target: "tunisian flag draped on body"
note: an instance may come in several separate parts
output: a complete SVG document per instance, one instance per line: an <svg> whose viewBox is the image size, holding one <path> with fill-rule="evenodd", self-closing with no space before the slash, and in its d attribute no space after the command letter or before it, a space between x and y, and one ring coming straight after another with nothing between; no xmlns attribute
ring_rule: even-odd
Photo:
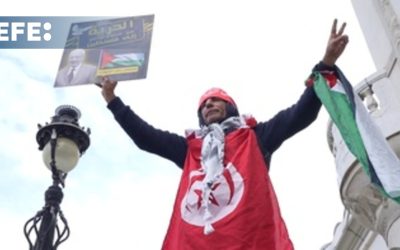
<svg viewBox="0 0 400 250"><path fill-rule="evenodd" d="M292 250L293 246L289 238L285 224L281 217L279 206L255 134L251 127L237 129L225 136L225 152L223 173L220 177L211 187L208 210L210 214L208 222L204 220L205 209L201 206L202 202L202 181L205 177L200 165L200 154L203 140L192 134L188 136L188 152L169 227L163 245L162 250L280 250ZM205 229L207 223L211 223L213 230L207 233Z"/></svg>
<svg viewBox="0 0 400 250"><path fill-rule="evenodd" d="M400 161L379 129L372 119L358 95L353 93L352 87L342 72L337 68L337 76L332 72L315 73L312 77L314 90L329 113L331 118L338 129L350 152L356 157L371 180L385 195L400 203Z"/></svg>

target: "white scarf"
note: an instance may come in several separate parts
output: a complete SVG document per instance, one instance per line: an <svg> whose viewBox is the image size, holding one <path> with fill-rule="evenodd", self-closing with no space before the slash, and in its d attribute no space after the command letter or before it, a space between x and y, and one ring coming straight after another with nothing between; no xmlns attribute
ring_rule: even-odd
<svg viewBox="0 0 400 250"><path fill-rule="evenodd" d="M205 176L202 182L202 206L205 212L204 213L203 218L205 222L204 231L205 235L212 233L214 229L211 224L212 215L209 208L210 201L210 197L214 183L221 177L224 169L224 156L225 136L224 131L243 127L247 127L244 117L235 116L237 117L231 117L219 124L215 123L203 127L198 131L196 131L196 135L203 138L201 153L201 166Z"/></svg>

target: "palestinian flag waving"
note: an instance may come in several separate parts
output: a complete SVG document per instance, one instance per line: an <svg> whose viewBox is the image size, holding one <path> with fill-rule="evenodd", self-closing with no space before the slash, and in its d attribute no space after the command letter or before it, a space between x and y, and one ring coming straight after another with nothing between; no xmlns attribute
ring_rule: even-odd
<svg viewBox="0 0 400 250"><path fill-rule="evenodd" d="M358 95L353 93L352 87L342 72L336 67L336 75L332 72L315 72L311 77L315 92L328 112L332 120L337 127L350 152L356 157L371 180L387 196L400 203L400 161L394 152L378 127L373 121Z"/></svg>

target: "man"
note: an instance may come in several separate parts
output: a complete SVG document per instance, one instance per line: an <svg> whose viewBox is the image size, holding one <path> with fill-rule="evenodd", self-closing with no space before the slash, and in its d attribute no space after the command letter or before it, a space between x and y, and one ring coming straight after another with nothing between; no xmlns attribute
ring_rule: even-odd
<svg viewBox="0 0 400 250"><path fill-rule="evenodd" d="M157 154L172 161L183 170L171 220L162 248L169 250L207 249L239 249L292 250L293 246L281 215L278 203L268 172L271 156L285 140L306 127L316 119L321 105L312 87L308 86L296 104L280 112L268 121L257 123L253 117L240 116L235 101L224 90L217 88L211 89L201 96L198 107L200 129L187 133L186 138L169 132L157 129L146 123L117 97L114 92L117 83L104 79L102 86L102 94L115 118L140 149ZM333 24L326 51L322 61L313 69L316 71L335 70L334 64L345 48L349 39L344 33L345 23L338 32L336 19Z"/></svg>
<svg viewBox="0 0 400 250"><path fill-rule="evenodd" d="M74 49L69 53L68 58L68 65L61 69L58 73L56 78L55 87L62 86L67 86L78 85L82 84L95 83L96 77L96 66L85 63L86 52L82 49Z"/></svg>

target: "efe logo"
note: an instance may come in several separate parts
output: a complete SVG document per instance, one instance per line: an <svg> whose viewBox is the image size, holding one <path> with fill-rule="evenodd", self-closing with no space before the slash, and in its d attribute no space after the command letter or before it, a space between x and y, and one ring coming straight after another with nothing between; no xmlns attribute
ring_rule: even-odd
<svg viewBox="0 0 400 250"><path fill-rule="evenodd" d="M39 22L0 22L0 41L18 41L23 40L31 42L32 41L42 41L42 39L45 41L51 41L51 35L49 32L51 29L51 23L47 22L43 23Z"/></svg>

